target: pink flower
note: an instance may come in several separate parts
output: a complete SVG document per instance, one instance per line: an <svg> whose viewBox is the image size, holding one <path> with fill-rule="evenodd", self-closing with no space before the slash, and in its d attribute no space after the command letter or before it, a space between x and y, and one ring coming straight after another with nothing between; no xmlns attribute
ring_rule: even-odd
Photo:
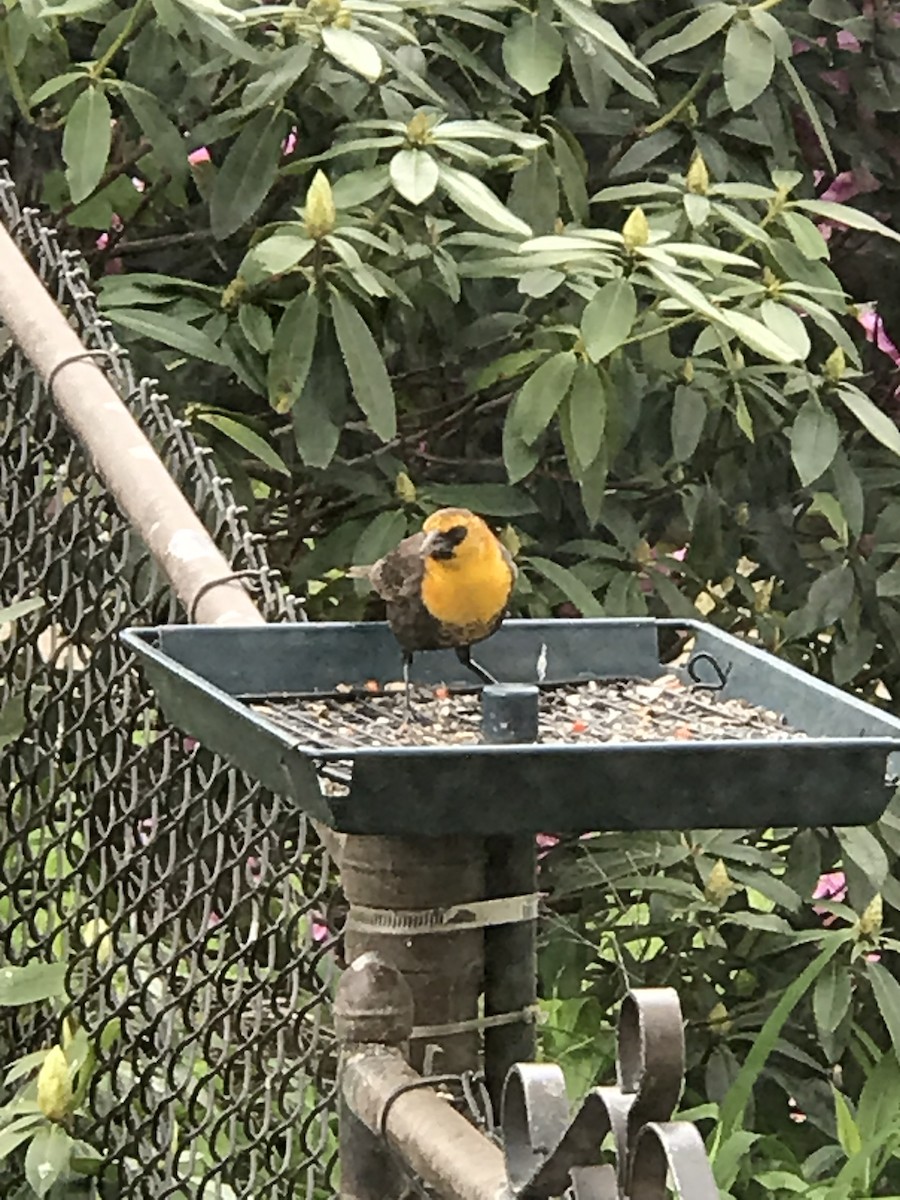
<svg viewBox="0 0 900 1200"><path fill-rule="evenodd" d="M188 161L190 165L194 166L211 161L211 156L207 147L203 146L196 149L188 154Z"/></svg>
<svg viewBox="0 0 900 1200"><path fill-rule="evenodd" d="M878 312L873 306L863 310L858 317L859 323L865 331L867 340L888 356L896 365L900 366L900 351L888 336Z"/></svg>
<svg viewBox="0 0 900 1200"><path fill-rule="evenodd" d="M312 917L310 929L313 941L319 943L328 939L330 935L330 931L327 925L315 915Z"/></svg>
<svg viewBox="0 0 900 1200"><path fill-rule="evenodd" d="M653 590L653 585L646 568L639 578L639 587L643 594L650 594ZM676 550L667 553L666 557L682 562L685 558L689 547L684 546ZM671 569L667 563L654 565L654 571L667 576L671 575ZM650 558L655 563L660 553L655 546L650 548Z"/></svg>
<svg viewBox="0 0 900 1200"><path fill-rule="evenodd" d="M861 49L861 45L859 41L853 34L846 30L839 30L837 36L837 44L839 48L852 53L859 53Z"/></svg>
<svg viewBox="0 0 900 1200"><path fill-rule="evenodd" d="M560 839L557 836L543 833L538 833L535 840L538 847L544 850L549 849L557 845Z"/></svg>
<svg viewBox="0 0 900 1200"><path fill-rule="evenodd" d="M845 873L841 871L821 874L813 893L813 899L827 899L841 902L846 898L847 887ZM828 911L814 906L816 912Z"/></svg>
<svg viewBox="0 0 900 1200"><path fill-rule="evenodd" d="M855 171L845 171L837 176L819 198L824 200L842 203L858 195L873 192L879 190L881 185L877 178L864 166Z"/></svg>
<svg viewBox="0 0 900 1200"><path fill-rule="evenodd" d="M282 145L282 155L287 156L292 154L296 148L298 141L298 132L297 127L292 127L289 132Z"/></svg>
<svg viewBox="0 0 900 1200"><path fill-rule="evenodd" d="M842 870L821 875L813 892L813 899L826 899L838 902L843 902L847 894L846 876ZM820 905L813 905L813 911L823 917L822 925L827 927L834 923L836 916Z"/></svg>

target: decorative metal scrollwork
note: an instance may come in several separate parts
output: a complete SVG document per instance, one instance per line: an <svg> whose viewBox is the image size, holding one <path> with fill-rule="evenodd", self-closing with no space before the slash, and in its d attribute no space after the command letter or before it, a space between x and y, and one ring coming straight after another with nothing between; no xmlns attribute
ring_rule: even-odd
<svg viewBox="0 0 900 1200"><path fill-rule="evenodd" d="M681 1092L684 1072L684 1039L680 1003L673 988L635 990L626 996L620 1010L617 1041L617 1086L592 1088L574 1115L570 1112L562 1070L551 1064L517 1064L508 1074L503 1095L502 1126L509 1184L517 1200L549 1200L567 1193L575 1200L667 1200L667 1180L681 1200L718 1200L718 1192L700 1134L692 1123L671 1120ZM616 1167L607 1162L602 1144L611 1132L615 1143Z"/></svg>

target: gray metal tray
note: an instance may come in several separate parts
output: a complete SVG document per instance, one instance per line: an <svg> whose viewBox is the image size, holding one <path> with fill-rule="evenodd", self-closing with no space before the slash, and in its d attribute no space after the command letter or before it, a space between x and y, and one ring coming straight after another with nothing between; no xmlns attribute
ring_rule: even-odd
<svg viewBox="0 0 900 1200"><path fill-rule="evenodd" d="M657 677L671 670L660 661L659 636L664 628L692 632L698 673L727 676L722 697L737 697L778 712L808 739L560 745L329 748L308 744L252 709L250 702L333 692L339 683L363 687L367 679L397 678L400 651L385 624L309 623L246 627L167 626L123 631L122 638L137 655L169 721L335 830L364 834L433 836L553 831L828 826L872 823L885 811L900 764L900 720L700 621L604 620L510 621L477 651L479 660L503 682L536 682L538 658L546 646L544 683ZM417 655L413 682L471 687L472 679L450 652ZM322 787L322 778L339 767L347 776L347 788Z"/></svg>

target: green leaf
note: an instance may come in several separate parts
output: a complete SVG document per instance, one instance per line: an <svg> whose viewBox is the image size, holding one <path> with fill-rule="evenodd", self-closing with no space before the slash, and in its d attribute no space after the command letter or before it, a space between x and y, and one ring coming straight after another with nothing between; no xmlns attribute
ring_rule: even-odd
<svg viewBox="0 0 900 1200"><path fill-rule="evenodd" d="M299 232L278 233L259 242L249 251L242 261L238 271L239 276L251 284L256 284L271 276L283 274L298 265L315 246L313 240L304 236Z"/></svg>
<svg viewBox="0 0 900 1200"><path fill-rule="evenodd" d="M686 462L692 457L699 443L708 414L707 402L703 394L695 388L685 385L679 385L676 389L671 418L671 436L674 460L678 462Z"/></svg>
<svg viewBox="0 0 900 1200"><path fill-rule="evenodd" d="M345 415L350 411L350 386L332 325L326 322L321 327L313 359L302 391L290 410L295 443L305 466L323 471L331 463L339 443Z"/></svg>
<svg viewBox="0 0 900 1200"><path fill-rule="evenodd" d="M793 349L798 360L804 361L810 353L811 346L810 339L803 320L792 308L769 299L762 302L760 306L760 314L764 324L786 344Z"/></svg>
<svg viewBox="0 0 900 1200"><path fill-rule="evenodd" d="M204 332L195 328L182 319L162 313L133 309L115 308L108 311L111 321L141 336L171 347L193 357L222 366L226 360L221 348Z"/></svg>
<svg viewBox="0 0 900 1200"><path fill-rule="evenodd" d="M6 1007L38 1002L58 998L63 995L66 966L64 962L31 962L21 966L7 966L0 969L0 1006Z"/></svg>
<svg viewBox="0 0 900 1200"><path fill-rule="evenodd" d="M601 447L605 428L607 405L603 382L596 369L579 361L567 400L569 425L575 456L582 471L586 470L596 459Z"/></svg>
<svg viewBox="0 0 900 1200"><path fill-rule="evenodd" d="M532 445L548 426L570 388L577 364L576 355L571 351L561 351L540 365L524 384L519 393L515 411L515 427L518 434L527 445Z"/></svg>
<svg viewBox="0 0 900 1200"><path fill-rule="evenodd" d="M0 1161L4 1160L23 1142L34 1135L37 1128L46 1126L46 1118L40 1113L18 1117L5 1126L0 1133Z"/></svg>
<svg viewBox="0 0 900 1200"><path fill-rule="evenodd" d="M762 323L742 312L731 310L719 310L719 321L730 329L749 347L770 360L786 364L795 362L800 356L795 348L787 343L779 336Z"/></svg>
<svg viewBox="0 0 900 1200"><path fill-rule="evenodd" d="M78 204L87 198L101 182L107 162L111 143L112 116L109 102L103 88L92 85L73 102L66 121L62 145L62 154L67 167L66 176L73 204Z"/></svg>
<svg viewBox="0 0 900 1200"><path fill-rule="evenodd" d="M859 869L876 892L880 890L889 871L889 864L885 851L875 835L863 826L837 827L835 832L841 847L842 855Z"/></svg>
<svg viewBox="0 0 900 1200"><path fill-rule="evenodd" d="M801 104L812 126L832 174L837 174L837 166L832 149L823 124L813 99L793 64L789 58L782 58L781 66L790 78Z"/></svg>
<svg viewBox="0 0 900 1200"><path fill-rule="evenodd" d="M350 172L334 182L332 188L334 203L338 209L351 209L366 203L386 190L390 182L390 175L386 164L376 167Z"/></svg>
<svg viewBox="0 0 900 1200"><path fill-rule="evenodd" d="M900 984L882 964L867 962L866 967L879 1011L886 1026L895 1051L900 1050Z"/></svg>
<svg viewBox="0 0 900 1200"><path fill-rule="evenodd" d="M402 149L394 155L390 163L390 179L396 191L404 198L414 205L420 205L433 194L438 184L439 174L437 162L427 151L419 149Z"/></svg>
<svg viewBox="0 0 900 1200"><path fill-rule="evenodd" d="M588 167L581 148L571 134L564 135L551 127L551 137L553 148L553 155L565 197L574 220L580 223L589 223L589 204L585 179Z"/></svg>
<svg viewBox="0 0 900 1200"><path fill-rule="evenodd" d="M281 456L256 432L240 422L216 413L200 412L196 414L196 419L214 428L263 463L282 474L290 476L290 471Z"/></svg>
<svg viewBox="0 0 900 1200"><path fill-rule="evenodd" d="M373 563L396 547L406 534L407 526L407 518L403 511L397 509L378 513L367 526L357 541L353 556L353 564L364 565Z"/></svg>
<svg viewBox="0 0 900 1200"><path fill-rule="evenodd" d="M744 1114L754 1086L781 1035L782 1030L793 1010L850 935L842 933L822 933L824 948L810 964L784 988L776 1005L757 1036L721 1106L719 1123L714 1134L714 1145L723 1144L734 1131L741 1127Z"/></svg>
<svg viewBox="0 0 900 1200"><path fill-rule="evenodd" d="M550 268L543 268L533 271L526 272L520 279L518 283L518 291L522 294L537 298L541 298L550 294L565 282L566 277L564 273Z"/></svg>
<svg viewBox="0 0 900 1200"><path fill-rule="evenodd" d="M178 129L166 114L159 101L154 95L144 89L123 81L119 83L118 89L142 131L153 147L161 164L177 179L186 174L189 166L184 139Z"/></svg>
<svg viewBox="0 0 900 1200"><path fill-rule="evenodd" d="M420 488L420 498L439 507L463 507L480 514L503 517L513 517L531 515L538 511L534 502L526 492L501 484L486 483L482 484L433 484Z"/></svg>
<svg viewBox="0 0 900 1200"><path fill-rule="evenodd" d="M517 16L503 41L502 52L504 65L510 77L531 95L543 94L559 73L563 65L564 45L561 35L547 20L535 13Z"/></svg>
<svg viewBox="0 0 900 1200"><path fill-rule="evenodd" d="M833 959L817 980L813 994L813 1010L816 1023L821 1035L828 1035L834 1032L844 1017L850 1005L852 990L849 970L846 964L840 964Z"/></svg>
<svg viewBox="0 0 900 1200"><path fill-rule="evenodd" d="M735 16L735 9L727 3L716 3L706 7L678 33L654 42L643 58L644 63L648 66L702 44L719 32Z"/></svg>
<svg viewBox="0 0 900 1200"><path fill-rule="evenodd" d="M635 57L630 48L612 24L596 13L594 9L580 0L556 0L556 8L570 24L585 31L601 46L647 76L653 77L648 68Z"/></svg>
<svg viewBox="0 0 900 1200"><path fill-rule="evenodd" d="M210 202L210 221L214 237L220 241L230 236L253 217L268 194L277 175L287 124L285 114L263 110L252 117L232 144L214 180Z"/></svg>
<svg viewBox="0 0 900 1200"><path fill-rule="evenodd" d="M789 210L783 210L780 215L780 219L788 230L795 244L805 258L812 260L827 260L829 253L828 244L816 224L803 214Z"/></svg>
<svg viewBox="0 0 900 1200"><path fill-rule="evenodd" d="M550 560L541 557L529 556L525 561L535 570L556 587L567 599L571 601L584 617L599 617L603 615L602 607L588 587L571 571Z"/></svg>
<svg viewBox="0 0 900 1200"><path fill-rule="evenodd" d="M510 233L525 237L531 236L531 230L527 224L511 213L483 183L473 175L441 163L439 167L440 182L450 199L478 225L504 233Z"/></svg>
<svg viewBox="0 0 900 1200"><path fill-rule="evenodd" d="M896 454L900 456L900 430L890 417L878 408L870 398L856 388L844 385L838 388L838 394L845 405L876 440Z"/></svg>
<svg viewBox="0 0 900 1200"><path fill-rule="evenodd" d="M319 315L319 302L314 292L307 291L294 299L285 310L275 332L268 364L267 385L270 405L278 412L287 412L301 394L311 366L316 343Z"/></svg>
<svg viewBox="0 0 900 1200"><path fill-rule="evenodd" d="M278 103L304 73L312 57L313 45L308 42L301 42L284 51L282 55L266 63L260 76L247 84L241 96L241 109L246 112Z"/></svg>
<svg viewBox="0 0 900 1200"><path fill-rule="evenodd" d="M321 29L322 42L329 54L340 64L371 82L376 81L382 73L383 65L379 51L373 43L358 33L332 25L327 25Z"/></svg>
<svg viewBox="0 0 900 1200"><path fill-rule="evenodd" d="M539 451L525 442L517 428L518 412L521 395L521 391L515 398L509 409L503 426L502 443L502 451L504 463L510 483L516 483L523 479L533 470L540 458Z"/></svg>
<svg viewBox="0 0 900 1200"><path fill-rule="evenodd" d="M838 423L833 413L823 407L817 397L809 397L799 409L790 433L791 455L802 485L807 486L816 480L831 466L840 443L840 433Z"/></svg>
<svg viewBox="0 0 900 1200"><path fill-rule="evenodd" d="M869 214L846 205L830 201L814 200L798 200L791 203L790 208L798 208L817 216L856 229L877 234L895 241L900 241L900 234Z"/></svg>
<svg viewBox="0 0 900 1200"><path fill-rule="evenodd" d="M832 1087L832 1091L834 1100L838 1141L848 1158L859 1151L862 1146L859 1130L854 1120L847 1100L837 1088Z"/></svg>
<svg viewBox="0 0 900 1200"><path fill-rule="evenodd" d="M25 1174L27 1181L38 1197L44 1197L68 1168L73 1142L70 1136L60 1125L52 1124L37 1132L28 1148L25 1159Z"/></svg>
<svg viewBox="0 0 900 1200"><path fill-rule="evenodd" d="M21 692L9 697L0 709L0 750L18 740L24 732L28 723L25 708L25 694Z"/></svg>
<svg viewBox="0 0 900 1200"><path fill-rule="evenodd" d="M772 42L753 24L748 20L735 19L730 26L726 39L723 67L726 94L732 110L738 111L756 100L770 83L775 66L775 52Z"/></svg>
<svg viewBox="0 0 900 1200"><path fill-rule="evenodd" d="M41 597L31 597L0 608L0 626L17 620L22 617L43 607L45 602Z"/></svg>
<svg viewBox="0 0 900 1200"><path fill-rule="evenodd" d="M30 106L36 106L42 103L72 83L87 78L85 71L71 71L53 77L37 88L30 98Z"/></svg>
<svg viewBox="0 0 900 1200"><path fill-rule="evenodd" d="M382 441L390 441L396 435L396 405L390 380L381 353L367 324L352 303L339 293L333 293L331 300L331 308L335 332L357 402L367 418L372 429Z"/></svg>
<svg viewBox="0 0 900 1200"><path fill-rule="evenodd" d="M611 281L600 288L585 308L582 316L581 331L587 353L594 362L604 359L622 344L631 332L637 313L637 299L633 285L627 280L619 278Z"/></svg>
<svg viewBox="0 0 900 1200"><path fill-rule="evenodd" d="M736 1130L725 1140L716 1146L716 1152L712 1159L714 1178L721 1192L727 1192L737 1177L742 1166L747 1160L750 1149L762 1135L744 1130Z"/></svg>
<svg viewBox="0 0 900 1200"><path fill-rule="evenodd" d="M238 314L238 319L241 330L252 347L262 354L268 354L272 348L273 340L273 331L271 319L266 311L262 308L252 304L241 304Z"/></svg>

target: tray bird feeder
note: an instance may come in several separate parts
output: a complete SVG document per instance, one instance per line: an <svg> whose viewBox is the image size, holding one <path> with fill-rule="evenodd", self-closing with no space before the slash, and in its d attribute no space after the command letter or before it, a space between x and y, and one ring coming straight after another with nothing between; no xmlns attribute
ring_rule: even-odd
<svg viewBox="0 0 900 1200"><path fill-rule="evenodd" d="M526 693L540 693L540 706L568 703L564 695L631 681L644 688L673 675L660 652L660 637L681 633L689 647L678 670L688 697L696 695L707 709L739 701L776 715L773 730L750 737L709 736L699 727L637 739L559 738L551 732L536 742L497 744L498 697L494 688L484 718L495 726L495 736L483 742L474 731L423 745L384 740L378 733L386 718L364 716L373 692L399 675L399 650L386 625L378 623L308 623L236 628L173 626L125 630L122 636L138 657L169 721L336 831L358 834L433 836L735 827L807 827L872 823L884 812L900 769L900 720L704 622L643 619L511 621L478 649L478 658L496 677L509 687L509 712L528 727ZM413 685L440 689L446 708L477 709L471 678L450 652L418 654L412 672ZM593 695L594 717L607 701Z"/></svg>

